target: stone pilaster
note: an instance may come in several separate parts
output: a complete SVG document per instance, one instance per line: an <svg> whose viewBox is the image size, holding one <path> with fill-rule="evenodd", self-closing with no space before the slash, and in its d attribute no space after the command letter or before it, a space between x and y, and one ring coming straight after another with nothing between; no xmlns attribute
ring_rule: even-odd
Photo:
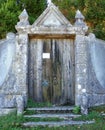
<svg viewBox="0 0 105 130"><path fill-rule="evenodd" d="M17 114L22 114L24 108L27 102L28 92L27 78L28 64L28 34L24 32L25 33L21 32L21 28L22 29L28 26L29 24L27 11L24 9L22 13L20 14L19 18L20 20L15 27L18 32L18 34L16 38L16 63L15 61L16 65L16 96L17 110Z"/></svg>
<svg viewBox="0 0 105 130"><path fill-rule="evenodd" d="M76 36L75 45L75 104L81 106L82 95L85 93L86 93L86 92L88 77L87 66L88 68L87 64L88 60L87 62L88 59L87 54L87 48L86 50L87 46L86 39L84 35L78 35Z"/></svg>
<svg viewBox="0 0 105 130"><path fill-rule="evenodd" d="M27 66L28 61L27 63L28 57L28 35L26 34L20 34L17 36L16 47L16 62L15 67L16 65L15 69L16 68L15 72L16 70L16 93L18 97L18 98L17 97L15 98L21 100L19 99L22 99L23 100L22 102L26 104L23 104L23 106L26 105L27 96L28 92L27 79L27 74L28 68L27 70L28 64ZM17 105L19 109L19 107L18 102L17 100ZM20 94L20 98L19 97ZM22 101L18 101L20 102Z"/></svg>

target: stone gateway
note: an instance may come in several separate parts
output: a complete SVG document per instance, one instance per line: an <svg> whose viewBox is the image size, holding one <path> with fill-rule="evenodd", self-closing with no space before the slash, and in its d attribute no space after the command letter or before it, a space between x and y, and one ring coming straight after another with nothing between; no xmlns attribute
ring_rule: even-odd
<svg viewBox="0 0 105 130"><path fill-rule="evenodd" d="M88 28L84 21L84 17L79 10L76 12L75 21L76 19L74 26L67 20L59 10L53 3L49 1L48 6L38 19L30 26L28 19L28 15L25 8L19 17L20 20L15 27L17 31L16 35L12 33L8 33L6 39L0 41L0 114L5 114L16 109L18 114L22 114L23 110L27 105L27 99L30 98L37 102L50 102L55 105L65 105L67 104L72 105L76 105L81 107L81 111L84 115L88 113L87 109L92 106L96 106L98 105L105 104L105 59L104 61L105 53L105 41L100 40L96 38L94 34L87 34Z"/></svg>

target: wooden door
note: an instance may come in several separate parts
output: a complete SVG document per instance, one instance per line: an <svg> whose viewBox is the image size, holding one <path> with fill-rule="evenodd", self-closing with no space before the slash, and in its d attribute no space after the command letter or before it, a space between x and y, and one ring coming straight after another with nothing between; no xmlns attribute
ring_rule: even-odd
<svg viewBox="0 0 105 130"><path fill-rule="evenodd" d="M74 64L75 66L74 59L74 47L73 40L71 39L32 39L29 46L29 74L28 78L29 84L28 83L29 89L29 96L35 100L36 101L50 102L57 105L62 105L68 103L74 103L75 87L74 89L75 84L74 83L75 79L74 70L75 69Z"/></svg>

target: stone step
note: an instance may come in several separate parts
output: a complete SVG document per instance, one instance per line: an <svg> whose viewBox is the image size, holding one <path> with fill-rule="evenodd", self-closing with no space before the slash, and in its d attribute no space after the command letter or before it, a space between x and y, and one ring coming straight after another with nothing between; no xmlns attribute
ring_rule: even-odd
<svg viewBox="0 0 105 130"><path fill-rule="evenodd" d="M41 126L46 127L46 126L50 127L54 127L65 126L73 125L77 125L90 124L95 123L95 121L62 121L56 122L52 121L54 122L27 122L22 124L24 128L25 127L36 127Z"/></svg>
<svg viewBox="0 0 105 130"><path fill-rule="evenodd" d="M27 108L27 110L34 111L71 111L75 108L72 106L73 107L69 106L60 106L58 107L49 107L35 108Z"/></svg>
<svg viewBox="0 0 105 130"><path fill-rule="evenodd" d="M100 114L103 116L105 116L105 113Z"/></svg>
<svg viewBox="0 0 105 130"><path fill-rule="evenodd" d="M29 118L63 118L61 119L72 118L70 119L80 117L81 115L72 114L68 113L64 114L60 113L59 114L55 113L56 114L40 114L28 115L24 115L24 117Z"/></svg>

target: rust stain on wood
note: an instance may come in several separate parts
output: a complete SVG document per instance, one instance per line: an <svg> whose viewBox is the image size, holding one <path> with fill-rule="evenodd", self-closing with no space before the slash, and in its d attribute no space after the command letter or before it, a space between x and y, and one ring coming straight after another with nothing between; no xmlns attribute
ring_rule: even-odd
<svg viewBox="0 0 105 130"><path fill-rule="evenodd" d="M75 39L75 35L71 34L73 35L69 34L71 35L67 34L69 35L65 34L60 35L58 34L51 34L53 35L49 34L51 35L45 34L40 35L38 34L34 34L36 35L30 34L29 37L31 39Z"/></svg>

